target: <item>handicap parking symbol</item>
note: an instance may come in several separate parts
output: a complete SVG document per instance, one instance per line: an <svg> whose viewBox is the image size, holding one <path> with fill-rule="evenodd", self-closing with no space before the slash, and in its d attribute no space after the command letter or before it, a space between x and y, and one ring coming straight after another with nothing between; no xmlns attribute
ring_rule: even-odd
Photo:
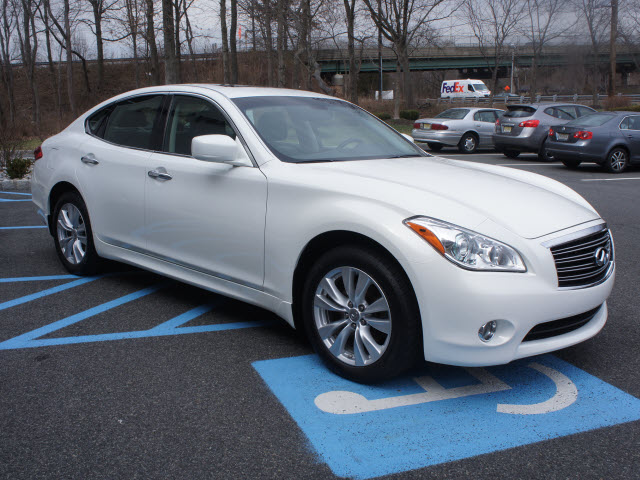
<svg viewBox="0 0 640 480"><path fill-rule="evenodd" d="M364 479L420 468L640 419L640 400L552 355L545 355L490 368L464 368L433 365L415 375L372 386L354 383L332 374L315 355L254 362L253 366L308 438L317 453L336 475Z"/></svg>

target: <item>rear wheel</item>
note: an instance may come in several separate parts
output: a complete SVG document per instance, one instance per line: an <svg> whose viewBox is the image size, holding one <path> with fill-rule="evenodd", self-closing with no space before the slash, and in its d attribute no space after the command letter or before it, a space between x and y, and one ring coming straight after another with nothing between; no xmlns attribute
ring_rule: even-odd
<svg viewBox="0 0 640 480"><path fill-rule="evenodd" d="M438 152L442 150L443 146L442 144L436 143L427 143L429 149L432 151Z"/></svg>
<svg viewBox="0 0 640 480"><path fill-rule="evenodd" d="M603 165L605 170L611 173L621 173L626 170L629 162L629 155L627 151L622 148L618 147L611 150L608 155Z"/></svg>
<svg viewBox="0 0 640 480"><path fill-rule="evenodd" d="M420 344L419 311L412 287L404 272L393 260L383 256L373 249L351 246L335 248L319 258L309 271L305 283L303 297L303 320L307 334L315 350L331 370L344 377L359 382L375 382L390 378L403 372L415 362Z"/></svg>
<svg viewBox="0 0 640 480"><path fill-rule="evenodd" d="M54 209L52 220L54 224L54 239L57 253L65 268L71 273L77 275L89 275L95 273L98 267L99 259L94 246L91 227L86 206L81 196L76 192L66 192L59 198Z"/></svg>
<svg viewBox="0 0 640 480"><path fill-rule="evenodd" d="M541 146L538 153L538 157L539 161L544 161L546 162L553 161L554 157L548 153L547 146L547 139L545 139L541 145Z"/></svg>
<svg viewBox="0 0 640 480"><path fill-rule="evenodd" d="M515 150L504 150L503 153L506 157L511 158L517 158L520 154L520 152Z"/></svg>
<svg viewBox="0 0 640 480"><path fill-rule="evenodd" d="M577 169L581 163L581 161L580 160L570 159L563 159L562 162L567 168L572 169Z"/></svg>
<svg viewBox="0 0 640 480"><path fill-rule="evenodd" d="M469 133L465 133L462 137L458 145L458 148L460 152L469 154L473 153L477 150L478 144L478 139L475 134Z"/></svg>

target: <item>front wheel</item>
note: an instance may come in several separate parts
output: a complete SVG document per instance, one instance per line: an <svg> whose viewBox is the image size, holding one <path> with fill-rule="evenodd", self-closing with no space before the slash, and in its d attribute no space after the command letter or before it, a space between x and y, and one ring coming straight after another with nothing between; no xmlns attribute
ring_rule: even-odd
<svg viewBox="0 0 640 480"><path fill-rule="evenodd" d="M610 151L603 165L606 171L610 173L621 173L625 171L628 165L629 161L629 154L625 149L617 147Z"/></svg>
<svg viewBox="0 0 640 480"><path fill-rule="evenodd" d="M442 144L430 142L431 143L427 143L428 147L431 151L438 152L442 150L443 146Z"/></svg>
<svg viewBox="0 0 640 480"><path fill-rule="evenodd" d="M478 145L478 138L473 134L467 132L461 139L458 145L458 148L460 152L468 154L474 153L477 149Z"/></svg>
<svg viewBox="0 0 640 480"><path fill-rule="evenodd" d="M59 198L53 211L54 237L56 251L65 268L71 273L77 275L89 275L96 272L99 262L99 258L95 250L88 212L82 197L77 192L66 192Z"/></svg>
<svg viewBox="0 0 640 480"><path fill-rule="evenodd" d="M310 269L305 283L303 297L303 319L307 334L315 350L332 371L350 380L366 383L381 381L396 376L412 366L416 359L420 343L419 311L412 287L403 270L392 260L369 248L339 247L324 254Z"/></svg>
<svg viewBox="0 0 640 480"><path fill-rule="evenodd" d="M520 154L520 152L515 150L504 150L503 154L507 157L513 159L517 158Z"/></svg>

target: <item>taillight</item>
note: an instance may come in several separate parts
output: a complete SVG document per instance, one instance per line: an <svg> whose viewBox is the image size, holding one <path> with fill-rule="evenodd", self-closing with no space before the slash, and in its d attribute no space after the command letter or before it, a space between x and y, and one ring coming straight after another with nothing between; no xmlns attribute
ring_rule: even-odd
<svg viewBox="0 0 640 480"><path fill-rule="evenodd" d="M495 123L496 126L499 126L500 124L500 119L497 119Z"/></svg>
<svg viewBox="0 0 640 480"><path fill-rule="evenodd" d="M421 124L419 123L414 123L413 126L414 129L419 129L421 128Z"/></svg>
<svg viewBox="0 0 640 480"><path fill-rule="evenodd" d="M526 120L528 121L524 121L519 124L519 127L528 128L526 127L533 128L538 127L540 122L538 121L540 120Z"/></svg>
<svg viewBox="0 0 640 480"><path fill-rule="evenodd" d="M548 135L551 136L553 136L555 132L554 132L553 128L550 128L549 131Z"/></svg>
<svg viewBox="0 0 640 480"><path fill-rule="evenodd" d="M38 160L42 158L43 156L43 154L41 146L38 146L34 151L34 156L35 160Z"/></svg>
<svg viewBox="0 0 640 480"><path fill-rule="evenodd" d="M431 130L447 130L449 127L447 125L437 124L432 124L431 126Z"/></svg>
<svg viewBox="0 0 640 480"><path fill-rule="evenodd" d="M592 139L593 135L591 131L579 131L574 133L573 137L581 140L585 140Z"/></svg>

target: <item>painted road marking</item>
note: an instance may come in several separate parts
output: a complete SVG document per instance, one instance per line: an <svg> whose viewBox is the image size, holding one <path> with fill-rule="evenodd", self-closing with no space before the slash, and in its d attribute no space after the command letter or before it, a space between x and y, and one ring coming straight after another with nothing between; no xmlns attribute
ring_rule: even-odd
<svg viewBox="0 0 640 480"><path fill-rule="evenodd" d="M496 166L554 166L563 165L560 163L513 163L509 163L507 164L496 164Z"/></svg>
<svg viewBox="0 0 640 480"><path fill-rule="evenodd" d="M597 178L581 179L581 181L589 182L598 181L614 181L635 180L640 180L640 177L625 177L621 178Z"/></svg>
<svg viewBox="0 0 640 480"><path fill-rule="evenodd" d="M23 196L32 196L32 194L30 193L15 192L9 191L0 191L0 194L20 195Z"/></svg>
<svg viewBox="0 0 640 480"><path fill-rule="evenodd" d="M86 277L38 292L12 300L0 303L0 311L9 308L19 305L53 294L91 282L104 277L107 275L99 275L101 276Z"/></svg>
<svg viewBox="0 0 640 480"><path fill-rule="evenodd" d="M28 282L35 281L44 281L59 280L76 279L81 277L74 275L53 275L49 276L22 277L0 278L0 283Z"/></svg>
<svg viewBox="0 0 640 480"><path fill-rule="evenodd" d="M48 228L45 226L13 226L9 227L0 227L0 230L7 230L26 229L41 229Z"/></svg>
<svg viewBox="0 0 640 480"><path fill-rule="evenodd" d="M29 199L4 199L0 198L0 202L30 202L33 200Z"/></svg>
<svg viewBox="0 0 640 480"><path fill-rule="evenodd" d="M255 362L253 366L299 426L315 450L336 475L364 479L420 468L640 419L640 400L550 354L501 366L475 369L430 365L416 375L372 386L353 383L333 374L313 355ZM331 406L332 414L317 405L316 400L329 392L351 392L353 401L361 410L346 414ZM392 408L370 409L371 405L387 407L395 402ZM342 408L356 410L354 406L342 404ZM428 401L415 402L416 397Z"/></svg>

